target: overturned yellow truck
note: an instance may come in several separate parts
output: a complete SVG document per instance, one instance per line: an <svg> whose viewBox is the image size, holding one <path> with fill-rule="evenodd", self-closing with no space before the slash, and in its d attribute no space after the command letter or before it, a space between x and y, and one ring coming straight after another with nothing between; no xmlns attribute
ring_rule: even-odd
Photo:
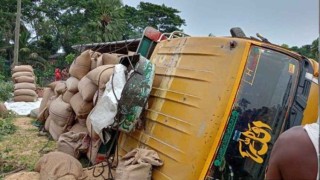
<svg viewBox="0 0 320 180"><path fill-rule="evenodd" d="M232 37L202 37L178 36L172 33L166 38L158 37L155 48L147 48L151 62L155 64L155 76L147 108L141 117L145 126L130 133L121 133L118 144L118 149L121 156L137 147L146 148L155 150L163 161L165 165L153 169L153 180L168 179L179 180L192 179L263 179L272 147L280 133L291 127L316 121L318 112L318 63L291 51L270 43L264 38L248 38L237 31L232 31Z"/></svg>

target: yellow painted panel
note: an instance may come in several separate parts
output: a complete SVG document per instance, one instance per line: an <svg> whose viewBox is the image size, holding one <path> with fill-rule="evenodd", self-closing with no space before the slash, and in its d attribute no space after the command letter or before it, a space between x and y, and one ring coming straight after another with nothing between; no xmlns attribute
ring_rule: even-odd
<svg viewBox="0 0 320 180"><path fill-rule="evenodd" d="M198 179L205 166L209 152L214 151L213 142L220 138L217 134L223 118L227 119L228 112L226 112L228 105L235 97L236 80L241 78L240 68L244 56L244 52L248 50L248 47L244 40L236 39L238 45L234 48L230 48L230 41L234 41L234 39L205 37L206 38L189 37L185 38L180 38L159 42L150 60L156 65L156 75L154 80L153 87L148 103L148 107L143 118L146 122L144 129L128 134L121 134L119 148L121 156L136 147L148 148L153 149L159 153L160 157L164 162L163 166L155 169L153 172L153 179Z"/></svg>
<svg viewBox="0 0 320 180"><path fill-rule="evenodd" d="M302 120L302 125L303 125L315 122L317 121L318 115L319 97L319 87L316 83L312 83L311 86L309 95L306 108L304 111L304 116Z"/></svg>

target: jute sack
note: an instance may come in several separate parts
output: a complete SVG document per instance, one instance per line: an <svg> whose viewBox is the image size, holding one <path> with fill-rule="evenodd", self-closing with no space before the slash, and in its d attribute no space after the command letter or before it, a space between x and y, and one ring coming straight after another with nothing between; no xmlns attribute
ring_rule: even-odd
<svg viewBox="0 0 320 180"><path fill-rule="evenodd" d="M95 59L91 58L91 66L90 70L92 70L96 68L97 66L97 59Z"/></svg>
<svg viewBox="0 0 320 180"><path fill-rule="evenodd" d="M44 107L43 106L43 110L42 108L41 111L39 107L39 111L38 118L37 119L41 122L45 122L49 115L49 109L51 102L57 98L57 96L51 96L47 101ZM53 91L49 88L47 88L51 91L52 91L53 95L54 94ZM42 102L41 103L42 105Z"/></svg>
<svg viewBox="0 0 320 180"><path fill-rule="evenodd" d="M100 139L99 135L96 133L92 127L91 121L88 115L86 122L86 126L88 131L88 135L90 136L92 140L96 140Z"/></svg>
<svg viewBox="0 0 320 180"><path fill-rule="evenodd" d="M103 65L103 61L102 58L103 56L102 55L98 57L95 63L96 63L95 66L96 64L96 68ZM91 70L93 70L92 68Z"/></svg>
<svg viewBox="0 0 320 180"><path fill-rule="evenodd" d="M58 150L69 154L75 157L79 157L77 156L81 153L86 153L88 149L90 141L90 137L88 136L88 132L86 127L84 124L84 126L78 123L75 123L69 131L63 134L59 137L58 144Z"/></svg>
<svg viewBox="0 0 320 180"><path fill-rule="evenodd" d="M56 124L62 127L64 127L68 124L71 124L73 121L73 113L70 104L66 103L63 101L61 96L59 96L59 97L52 101L49 108L49 118L50 116L55 123L56 121Z"/></svg>
<svg viewBox="0 0 320 180"><path fill-rule="evenodd" d="M14 96L24 95L36 97L38 96L34 90L28 89L18 89L14 91Z"/></svg>
<svg viewBox="0 0 320 180"><path fill-rule="evenodd" d="M59 81L59 83L57 83L54 89L54 91L56 95L60 95L64 93L67 89L66 83L63 81Z"/></svg>
<svg viewBox="0 0 320 180"><path fill-rule="evenodd" d="M115 54L103 53L97 60L97 68L98 66L107 65L112 65L119 64L120 59L117 54Z"/></svg>
<svg viewBox="0 0 320 180"><path fill-rule="evenodd" d="M51 88L44 88L43 92L43 96L42 100L40 104L39 111L40 112L46 107L48 102L53 95L54 97L54 92L55 91L51 90Z"/></svg>
<svg viewBox="0 0 320 180"><path fill-rule="evenodd" d="M77 120L79 124L87 129L86 124L86 118L79 118L75 119Z"/></svg>
<svg viewBox="0 0 320 180"><path fill-rule="evenodd" d="M20 66L15 66L12 70L13 73L18 72L33 72L33 69L31 65L18 65Z"/></svg>
<svg viewBox="0 0 320 180"><path fill-rule="evenodd" d="M15 83L23 83L21 82L35 83L35 77L33 76L34 77L24 76L19 76L21 77L17 77L14 79Z"/></svg>
<svg viewBox="0 0 320 180"><path fill-rule="evenodd" d="M100 99L101 99L103 94L105 90L105 88L101 88L97 90L93 98L93 101L94 107Z"/></svg>
<svg viewBox="0 0 320 180"><path fill-rule="evenodd" d="M62 96L62 100L67 103L70 103L70 100L75 93L71 92L68 90L64 92Z"/></svg>
<svg viewBox="0 0 320 180"><path fill-rule="evenodd" d="M48 115L44 121L45 121L45 130L48 131L49 131L50 125L51 120L48 118L49 114Z"/></svg>
<svg viewBox="0 0 320 180"><path fill-rule="evenodd" d="M86 152L89 144L87 144L87 147L84 142L87 135L87 133L83 132L79 132L79 133L71 131L70 131L60 135L60 136L57 143L57 150L61 152L63 152L72 156L76 158L79 158L81 152Z"/></svg>
<svg viewBox="0 0 320 180"><path fill-rule="evenodd" d="M81 118L83 119L87 118L88 115L93 108L93 102L84 101L80 93L79 92L73 96L70 101L71 106L75 113L77 117L77 118Z"/></svg>
<svg viewBox="0 0 320 180"><path fill-rule="evenodd" d="M91 69L91 59L90 62L90 66L88 66L90 67L82 66L75 64L75 62L72 63L69 70L70 75L78 79L79 80L88 73Z"/></svg>
<svg viewBox="0 0 320 180"><path fill-rule="evenodd" d="M36 164L35 167L35 171L40 172L40 179L42 180L47 179L45 180L62 179L71 179L80 180L85 178L85 174L83 172L81 163L78 160L71 156L65 153L59 152L50 152L50 153L43 155Z"/></svg>
<svg viewBox="0 0 320 180"><path fill-rule="evenodd" d="M75 93L78 92L78 86L79 80L77 78L70 76L72 77L69 77L66 81L66 83L68 91Z"/></svg>
<svg viewBox="0 0 320 180"><path fill-rule="evenodd" d="M40 174L37 172L29 172L24 171L16 173L15 173L8 176L3 179L5 180L39 180L40 178Z"/></svg>
<svg viewBox="0 0 320 180"><path fill-rule="evenodd" d="M15 79L15 78L23 76L34 77L34 74L31 72L14 72L16 73L12 74L12 78Z"/></svg>
<svg viewBox="0 0 320 180"><path fill-rule="evenodd" d="M29 117L33 118L37 118L39 113L39 108L37 108L32 110L31 109Z"/></svg>
<svg viewBox="0 0 320 180"><path fill-rule="evenodd" d="M97 60L101 55L101 53L100 52L96 52L91 50L89 52L91 59L91 70L95 69L97 66Z"/></svg>
<svg viewBox="0 0 320 180"><path fill-rule="evenodd" d="M93 59L97 59L98 57L102 55L101 53L97 51L89 50L90 57Z"/></svg>
<svg viewBox="0 0 320 180"><path fill-rule="evenodd" d="M2 103L0 101L0 113L3 113L7 111L7 110L6 106Z"/></svg>
<svg viewBox="0 0 320 180"><path fill-rule="evenodd" d="M87 154L87 158L91 161L91 163L94 165L103 161L103 160L98 158L98 152L100 147L102 143L100 139L97 140L91 139L89 147L86 156Z"/></svg>
<svg viewBox="0 0 320 180"><path fill-rule="evenodd" d="M14 102L35 102L37 100L37 96L20 95L18 96L14 96L13 99Z"/></svg>
<svg viewBox="0 0 320 180"><path fill-rule="evenodd" d="M100 66L93 70L88 73L87 76L92 82L100 88L104 88L106 83L108 82L110 78L113 73L114 69L114 65L102 65L104 66Z"/></svg>
<svg viewBox="0 0 320 180"><path fill-rule="evenodd" d="M66 125L63 127L57 124L57 120L56 122L54 118L57 117L51 114L49 114L48 119L47 117L46 122L49 121L48 128L48 130L53 139L56 141L59 139L60 135L66 132L67 130L67 125ZM46 127L46 124L45 125Z"/></svg>
<svg viewBox="0 0 320 180"><path fill-rule="evenodd" d="M163 164L158 155L154 150L136 148L128 153L120 159L119 163L116 169L116 174L115 179L120 180L134 180L138 179L151 180L152 172L152 166L162 166Z"/></svg>
<svg viewBox="0 0 320 180"><path fill-rule="evenodd" d="M23 89L30 89L35 91L36 89L36 85L33 83L17 83L15 84L14 85L14 90Z"/></svg>
<svg viewBox="0 0 320 180"><path fill-rule="evenodd" d="M57 84L61 82L59 81L53 81L55 82L52 82L46 86L50 88L53 90L54 90Z"/></svg>
<svg viewBox="0 0 320 180"><path fill-rule="evenodd" d="M87 50L83 52L73 61L73 62L70 67L69 71L70 75L78 79L80 79L88 73L91 69L91 59L89 51L91 50Z"/></svg>
<svg viewBox="0 0 320 180"><path fill-rule="evenodd" d="M46 122L47 119L49 115L49 109L50 108L46 107L40 111L39 112L37 118L38 121L42 122ZM47 127L46 129L48 130Z"/></svg>
<svg viewBox="0 0 320 180"><path fill-rule="evenodd" d="M97 85L94 84L90 79L85 76L79 81L78 88L80 93L83 98L83 100L88 101L92 101L93 99L93 97L98 88Z"/></svg>
<svg viewBox="0 0 320 180"><path fill-rule="evenodd" d="M86 126L86 124L82 124L78 122L76 122L71 128L69 131L71 132L78 133L82 132L88 134L88 130Z"/></svg>
<svg viewBox="0 0 320 180"><path fill-rule="evenodd" d="M90 67L91 63L90 59L91 61L91 58L90 51L93 52L90 50L85 50L87 51L84 51L73 61L78 65Z"/></svg>
<svg viewBox="0 0 320 180"><path fill-rule="evenodd" d="M128 51L128 55L130 56L138 54L137 53L132 51Z"/></svg>

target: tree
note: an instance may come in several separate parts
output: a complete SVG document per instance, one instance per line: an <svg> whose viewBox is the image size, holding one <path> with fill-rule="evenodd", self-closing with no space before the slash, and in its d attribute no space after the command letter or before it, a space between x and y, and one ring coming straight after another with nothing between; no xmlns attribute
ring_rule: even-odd
<svg viewBox="0 0 320 180"><path fill-rule="evenodd" d="M19 42L20 28L21 8L21 0L17 0L17 7L16 18L15 31L15 35L14 52L14 58L13 65L17 65L18 64L19 52Z"/></svg>
<svg viewBox="0 0 320 180"><path fill-rule="evenodd" d="M126 23L128 31L126 33L126 37L135 38L141 36L141 35L146 26L151 26L157 29L161 32L165 32L182 31L181 26L185 25L185 20L181 18L181 17L177 14L181 12L176 9L163 5L158 5L146 2L140 2L140 4L135 8L128 6L124 6Z"/></svg>
<svg viewBox="0 0 320 180"><path fill-rule="evenodd" d="M313 41L311 45L311 53L314 58L318 61L319 61L319 39L317 39Z"/></svg>
<svg viewBox="0 0 320 180"><path fill-rule="evenodd" d="M318 39L316 39L310 44L304 45L300 47L296 46L294 46L290 47L290 46L286 44L282 44L281 46L285 48L296 52L300 54L309 58L311 58L317 61L319 60L319 56L318 43L319 43Z"/></svg>
<svg viewBox="0 0 320 180"><path fill-rule="evenodd" d="M163 32L169 32L180 29L186 22L178 15L179 11L164 5L158 5L141 2L137 8L123 5L121 0L93 0L89 1L85 0L22 0L22 5L21 10L22 14L21 18L20 43L19 55L21 55L20 61L38 63L38 61L46 59L51 55L55 54L61 46L65 50L66 54L75 53L71 46L77 44L122 40L132 37L140 37L143 31L146 26L152 26ZM0 41L0 57L11 62L13 58L14 31L15 23L16 1L8 0L2 0L0 8L0 34L2 38Z"/></svg>
<svg viewBox="0 0 320 180"><path fill-rule="evenodd" d="M280 45L284 48L289 49L289 45L285 44Z"/></svg>
<svg viewBox="0 0 320 180"><path fill-rule="evenodd" d="M123 5L121 1L117 0L95 0L89 1L86 6L87 8L85 12L86 16L92 17L82 30L86 34L91 35L87 37L90 42L102 42L120 40L122 39L122 35L124 32L125 26L125 22L123 18L124 12ZM87 33L89 32L97 32L95 33Z"/></svg>

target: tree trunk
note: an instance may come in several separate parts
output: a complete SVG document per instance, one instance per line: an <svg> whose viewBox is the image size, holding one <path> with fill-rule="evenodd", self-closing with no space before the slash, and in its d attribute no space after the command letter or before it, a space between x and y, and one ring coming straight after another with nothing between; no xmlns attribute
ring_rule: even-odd
<svg viewBox="0 0 320 180"><path fill-rule="evenodd" d="M13 67L18 64L19 48L19 43L20 29L20 25L21 9L21 0L17 0L17 9L16 18L15 35L14 52L14 56Z"/></svg>

